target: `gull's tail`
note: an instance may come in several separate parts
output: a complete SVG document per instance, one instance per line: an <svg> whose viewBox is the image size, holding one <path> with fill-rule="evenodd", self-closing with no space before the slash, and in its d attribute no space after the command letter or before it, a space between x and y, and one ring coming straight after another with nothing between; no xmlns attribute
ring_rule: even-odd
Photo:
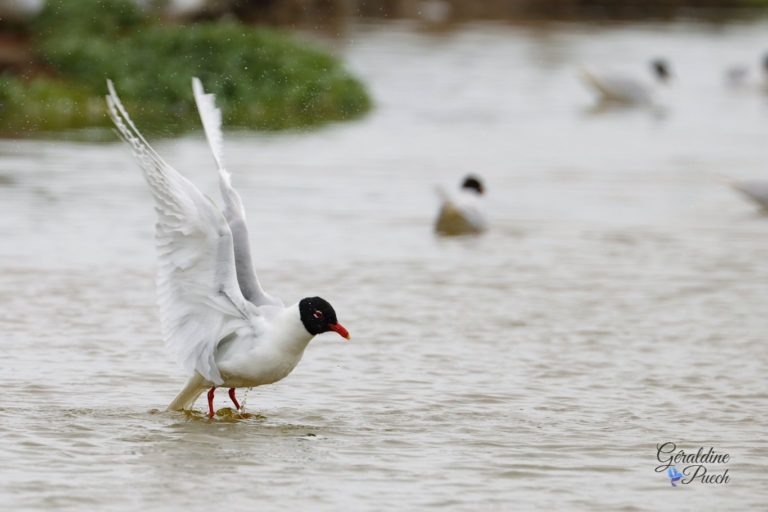
<svg viewBox="0 0 768 512"><path fill-rule="evenodd" d="M198 373L196 371L193 376L189 378L185 386L168 406L166 410L175 411L188 410L192 408L197 398L209 387L209 383Z"/></svg>

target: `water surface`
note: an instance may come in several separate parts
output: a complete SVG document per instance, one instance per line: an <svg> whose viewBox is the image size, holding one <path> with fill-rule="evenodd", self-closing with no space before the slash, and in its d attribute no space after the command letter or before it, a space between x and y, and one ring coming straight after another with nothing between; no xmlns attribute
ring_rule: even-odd
<svg viewBox="0 0 768 512"><path fill-rule="evenodd" d="M68 510L252 509L355 510L428 509L477 510L552 510L762 509L766 504L768 327L768 220L718 179L768 177L768 98L751 90L729 91L720 80L725 66L756 61L767 46L768 23L716 27L683 23L674 25L513 27L477 24L446 33L423 33L409 25L361 26L349 32L339 50L371 86L378 108L365 120L308 133L226 135L226 157L247 208L257 269L265 287L289 303L316 293L330 300L354 338L348 345L327 334L313 341L297 370L281 383L247 393L248 419L207 421L163 410L186 378L163 348L154 301L153 213L146 187L126 148L118 143L0 141L0 345L2 508ZM592 112L590 95L576 79L580 64L643 73L648 58L668 55L678 79L660 98L665 112L632 111ZM430 233L437 206L434 185L453 186L469 171L487 179L490 231L481 238L443 240ZM729 485L673 487L656 472L656 444L667 440L691 450L703 445L731 455ZM216 194L215 171L200 134L157 142L157 150L207 192ZM216 407L230 405L221 391Z"/></svg>

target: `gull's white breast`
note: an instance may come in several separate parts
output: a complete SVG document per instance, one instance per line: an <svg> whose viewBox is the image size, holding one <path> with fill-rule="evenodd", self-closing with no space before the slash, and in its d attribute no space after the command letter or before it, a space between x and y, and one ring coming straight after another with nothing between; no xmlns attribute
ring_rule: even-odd
<svg viewBox="0 0 768 512"><path fill-rule="evenodd" d="M223 379L225 387L252 387L274 383L284 378L294 369L301 359L307 345L313 336L307 331L301 321L298 304L284 308L275 309L270 306L272 315L263 315L255 319L257 333L235 334L231 339L223 340L216 354L216 361Z"/></svg>

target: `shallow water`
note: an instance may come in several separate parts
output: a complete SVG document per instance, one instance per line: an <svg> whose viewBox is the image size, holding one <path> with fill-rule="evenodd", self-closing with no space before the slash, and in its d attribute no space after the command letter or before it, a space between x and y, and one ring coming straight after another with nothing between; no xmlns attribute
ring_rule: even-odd
<svg viewBox="0 0 768 512"><path fill-rule="evenodd" d="M365 120L305 134L226 134L226 156L247 209L258 272L266 288L289 302L314 293L330 299L354 338L347 344L328 334L313 341L298 369L283 382L247 392L248 419L207 419L162 411L185 379L162 345L154 302L153 214L148 193L127 150L118 143L0 141L0 326L3 358L0 439L2 508L67 510L246 509L377 510L404 509L529 510L763 509L768 500L766 422L768 220L718 179L768 177L768 96L723 88L721 71L732 63L758 61L768 23L719 27L691 24L602 27L557 24L548 28L475 25L446 33L422 33L409 25L361 26L350 32L339 50L371 85L378 109ZM643 71L647 59L664 53L673 61L678 79L662 96L666 111L592 112L590 97L575 77L579 64ZM481 238L445 240L432 236L436 184L452 186L470 170L487 178L490 231ZM729 484L672 486L656 471L656 444L668 441L694 452L700 445L731 454ZM212 163L200 134L156 143L158 151L208 193L217 192ZM230 405L221 391L217 408Z"/></svg>

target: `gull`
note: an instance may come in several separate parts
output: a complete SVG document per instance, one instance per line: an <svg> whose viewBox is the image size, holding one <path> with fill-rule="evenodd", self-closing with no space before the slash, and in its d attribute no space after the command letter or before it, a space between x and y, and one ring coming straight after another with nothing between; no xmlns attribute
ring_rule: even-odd
<svg viewBox="0 0 768 512"><path fill-rule="evenodd" d="M219 185L224 204L223 212L193 184L162 159L137 129L120 100L111 81L107 80L108 92L106 98L109 114L123 140L129 144L152 194L157 218L155 234L158 259L157 288L161 322L164 340L190 375L185 385L167 408L173 411L190 409L201 393L208 389L209 418L214 417L213 400L216 387L226 387L237 410L241 409L235 394L235 388L253 387L274 383L286 377L298 364L308 344L316 334L332 331L349 340L349 332L339 323L332 305L321 297L307 297L289 306L264 291L253 268L244 209L240 198L223 163L221 112L215 105L215 96L205 93L199 80L193 78L193 90L203 126L219 172Z"/></svg>
<svg viewBox="0 0 768 512"><path fill-rule="evenodd" d="M582 69L581 76L583 80L596 94L601 103L608 104L632 106L649 105L653 104L653 94L651 88L643 82L632 77L618 74L600 73L594 73L587 69ZM671 77L668 63L661 59L656 59L651 62L651 70L659 83L667 83Z"/></svg>
<svg viewBox="0 0 768 512"><path fill-rule="evenodd" d="M463 180L460 190L454 194L450 194L440 187L436 188L441 201L440 209L434 227L436 233L446 236L452 236L481 233L487 229L487 224L480 210L480 200L485 190L481 180L477 176L469 175Z"/></svg>

